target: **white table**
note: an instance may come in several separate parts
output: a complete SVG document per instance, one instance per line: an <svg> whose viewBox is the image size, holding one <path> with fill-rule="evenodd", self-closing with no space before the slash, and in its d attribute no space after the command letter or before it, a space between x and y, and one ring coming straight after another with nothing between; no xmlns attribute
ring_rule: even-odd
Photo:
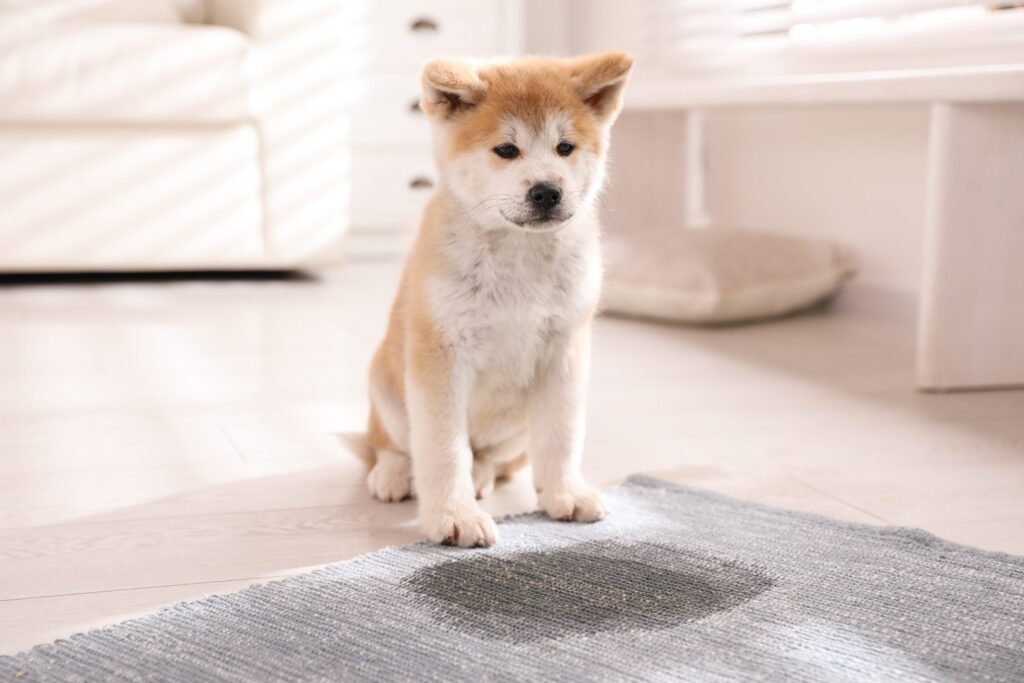
<svg viewBox="0 0 1024 683"><path fill-rule="evenodd" d="M616 164L631 171L618 177L610 199L629 220L654 220L683 228L707 221L703 181L701 113L721 107L827 104L919 103L931 106L923 280L921 286L916 384L923 390L936 391L1024 385L1024 64L998 66L832 74L754 79L632 83L617 135Z"/></svg>

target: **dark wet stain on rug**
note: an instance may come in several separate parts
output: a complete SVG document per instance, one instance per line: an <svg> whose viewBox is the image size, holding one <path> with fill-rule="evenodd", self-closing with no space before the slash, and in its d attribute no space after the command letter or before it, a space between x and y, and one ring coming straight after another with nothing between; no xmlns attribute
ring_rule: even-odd
<svg viewBox="0 0 1024 683"><path fill-rule="evenodd" d="M771 588L773 580L762 570L691 550L661 545L606 541L585 543L547 551L527 552L504 556L478 555L428 566L411 574L402 585L424 598L441 621L486 638L520 642L593 634L611 630L654 630L695 621L736 608Z"/></svg>

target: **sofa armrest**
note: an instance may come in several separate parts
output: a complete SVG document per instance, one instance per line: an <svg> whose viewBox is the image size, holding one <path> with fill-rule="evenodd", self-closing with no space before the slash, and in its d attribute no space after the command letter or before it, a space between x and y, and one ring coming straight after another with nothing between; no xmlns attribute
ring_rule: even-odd
<svg viewBox="0 0 1024 683"><path fill-rule="evenodd" d="M209 24L235 29L258 41L283 37L287 32L302 36L318 29L330 28L336 32L344 32L349 24L356 20L361 10L350 0L206 0L206 19Z"/></svg>
<svg viewBox="0 0 1024 683"><path fill-rule="evenodd" d="M251 38L258 67L253 90L263 153L265 236L268 254L287 262L299 255L330 248L347 226L349 188L348 165L348 96L354 76L351 57L354 2L350 0L207 0L209 22L240 31Z"/></svg>
<svg viewBox="0 0 1024 683"><path fill-rule="evenodd" d="M259 19L261 14L269 10L269 6L281 0L207 0L206 18L208 23L237 30L253 38L257 38L261 29Z"/></svg>

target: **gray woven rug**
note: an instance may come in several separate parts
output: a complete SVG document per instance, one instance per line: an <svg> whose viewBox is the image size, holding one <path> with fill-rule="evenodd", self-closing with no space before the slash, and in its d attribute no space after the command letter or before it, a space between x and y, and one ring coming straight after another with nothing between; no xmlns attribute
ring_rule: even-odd
<svg viewBox="0 0 1024 683"><path fill-rule="evenodd" d="M0 658L0 681L350 681L433 680L437 681L796 680L1024 680L1024 558L991 553L948 543L916 530L861 526L753 504L636 476L607 494L613 515L597 525L572 525L527 515L501 523L502 542L495 549L469 551L420 545L382 551L299 577L167 608L156 614L40 647L18 656Z"/></svg>

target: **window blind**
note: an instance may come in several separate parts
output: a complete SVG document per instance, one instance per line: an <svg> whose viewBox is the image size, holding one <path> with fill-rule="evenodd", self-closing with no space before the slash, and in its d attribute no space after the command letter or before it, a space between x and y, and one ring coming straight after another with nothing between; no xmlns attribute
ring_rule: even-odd
<svg viewBox="0 0 1024 683"><path fill-rule="evenodd" d="M991 0L648 0L645 31L651 58L668 68L690 70L742 70L746 72L813 72L855 69L874 69L969 65L984 63L1024 63L1024 2L995 2Z"/></svg>

